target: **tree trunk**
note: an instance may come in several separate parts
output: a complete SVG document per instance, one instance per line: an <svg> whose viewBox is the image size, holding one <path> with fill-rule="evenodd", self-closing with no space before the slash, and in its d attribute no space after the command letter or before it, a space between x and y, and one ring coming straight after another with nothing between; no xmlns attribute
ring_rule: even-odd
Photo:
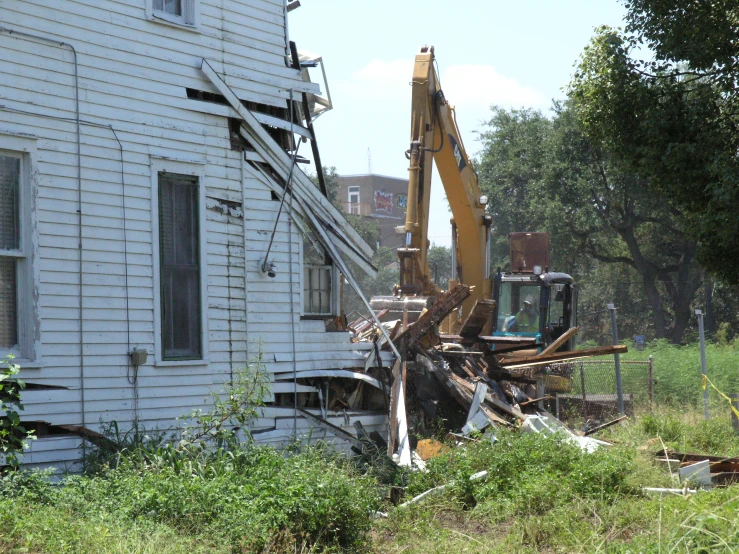
<svg viewBox="0 0 739 554"><path fill-rule="evenodd" d="M674 344L679 344L690 321L691 315L691 304L696 293L703 283L704 279L704 273L696 268L694 253L696 248L695 243L686 243L683 255L678 263L679 268L674 281L668 277L669 283L665 283L670 296L671 306L674 317L669 329L669 338Z"/></svg>
<svg viewBox="0 0 739 554"><path fill-rule="evenodd" d="M631 254L634 261L634 266L641 276L645 291L651 307L653 324L656 338L667 338L667 328L666 324L662 298L657 288L656 283L657 275L645 260L642 254L634 234L632 226L628 225L618 229L619 233L626 244Z"/></svg>
<svg viewBox="0 0 739 554"><path fill-rule="evenodd" d="M642 274L642 279L645 291L651 307L653 324L654 324L655 335L656 339L667 338L667 328L664 311L662 303L662 298L656 286L655 276L648 271Z"/></svg>

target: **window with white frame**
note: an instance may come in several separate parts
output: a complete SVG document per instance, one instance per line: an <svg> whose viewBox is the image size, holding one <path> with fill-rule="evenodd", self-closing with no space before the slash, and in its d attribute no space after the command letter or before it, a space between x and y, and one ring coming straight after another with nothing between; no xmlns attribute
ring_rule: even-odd
<svg viewBox="0 0 739 554"><path fill-rule="evenodd" d="M349 186L348 189L348 198L349 208L348 213L358 215L360 212L360 186Z"/></svg>
<svg viewBox="0 0 739 554"><path fill-rule="evenodd" d="M318 265L306 264L304 267L304 314L310 316L333 316L333 265Z"/></svg>
<svg viewBox="0 0 739 554"><path fill-rule="evenodd" d="M36 355L29 335L35 307L30 293L33 282L30 251L31 221L29 206L30 175L28 155L21 152L0 149L0 356L11 352L17 357L32 361Z"/></svg>
<svg viewBox="0 0 739 554"><path fill-rule="evenodd" d="M151 0L151 6L152 16L172 23L194 26L197 24L197 18L198 0Z"/></svg>
<svg viewBox="0 0 739 554"><path fill-rule="evenodd" d="M9 349L16 347L19 341L18 292L18 260L24 257L21 241L20 224L20 188L22 181L22 156L5 152L0 152L0 348Z"/></svg>
<svg viewBox="0 0 739 554"><path fill-rule="evenodd" d="M315 235L311 234L303 240L302 256L303 268L303 288L302 292L303 306L303 315L310 317L330 317L336 315L337 308L335 278L336 272L334 267L322 246L317 241Z"/></svg>
<svg viewBox="0 0 739 554"><path fill-rule="evenodd" d="M198 177L168 173L159 173L159 256L161 335L161 360L194 360L202 358L202 328L199 205L200 194Z"/></svg>

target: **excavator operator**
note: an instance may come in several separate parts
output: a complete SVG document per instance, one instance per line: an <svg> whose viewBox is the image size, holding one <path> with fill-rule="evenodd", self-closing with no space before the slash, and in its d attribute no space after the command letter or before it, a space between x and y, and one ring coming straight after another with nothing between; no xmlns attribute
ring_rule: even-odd
<svg viewBox="0 0 739 554"><path fill-rule="evenodd" d="M523 308L514 316L508 318L504 325L503 332L529 332L534 333L538 332L539 326L539 312L535 297L530 294L525 297L523 304Z"/></svg>

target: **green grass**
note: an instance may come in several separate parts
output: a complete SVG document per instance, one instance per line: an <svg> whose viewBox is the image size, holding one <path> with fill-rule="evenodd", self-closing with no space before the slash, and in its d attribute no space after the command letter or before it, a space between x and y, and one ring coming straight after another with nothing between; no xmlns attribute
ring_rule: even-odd
<svg viewBox="0 0 739 554"><path fill-rule="evenodd" d="M48 483L43 475L9 476L0 481L0 548L9 551L76 552L157 552L163 544L166 552L218 551L229 552L298 551L312 547L320 549L357 549L364 543L371 526L370 516L379 505L379 485L370 475L361 475L344 459L321 448L306 448L297 453L287 453L268 448L248 446L240 450L195 457L183 456L175 464L167 457L155 458L148 453L148 463L141 463L138 454L124 458L118 467L87 477L68 477L56 486Z"/></svg>
<svg viewBox="0 0 739 554"><path fill-rule="evenodd" d="M653 341L645 346L645 350L637 351L632 343L628 342L629 352L621 356L624 360L647 360L650 355L654 355L655 403L659 405L668 405L679 408L687 404L691 406L702 405L700 350L698 343L685 346L676 346L664 341ZM713 383L723 392L728 395L733 392L739 392L739 349L731 345L718 345L709 342L706 347L707 374ZM713 389L709 389L710 397L724 406L728 405L725 400L719 400L719 396Z"/></svg>
<svg viewBox="0 0 739 554"><path fill-rule="evenodd" d="M661 437L667 445L709 454L739 452L739 441L726 420L714 419L702 425L692 426L700 414L694 410L682 413L665 410L654 416L637 417L623 425L609 429L608 438L618 442L614 447L588 455L559 440L530 435L503 434L498 444L482 443L431 461L429 474L413 474L408 489L409 496L427 487L450 481L461 482L423 503L390 512L390 517L376 524L374 549L378 552L653 552L736 552L739 548L739 520L735 517L739 504L739 486L713 490L688 497L653 497L642 492L641 487L679 487L665 466L659 466L653 453L662 447ZM490 477L485 481L468 482L465 477L481 468L489 469Z"/></svg>
<svg viewBox="0 0 739 554"><path fill-rule="evenodd" d="M430 461L428 473L399 474L406 500L437 485L448 485L444 491L408 508L395 508L386 499L387 487L371 468L369 472L324 448L299 448L284 452L246 445L231 451L176 453L170 448L138 449L133 444L115 467L51 484L43 474L12 474L0 479L0 552L113 552L191 553L208 552L421 552L739 552L739 486L717 489L688 497L653 497L642 493L643 486L677 486L666 467L659 465L654 454L663 447L698 453L739 456L739 440L732 430L727 403L711 392L711 420L703 421L698 349L654 343L641 352L629 351L627 360L655 356L657 407L598 434L616 445L589 455L560 439L503 431L495 445L483 440ZM739 389L739 352L730 347L708 347L709 376L726 393ZM472 482L469 476L485 469L489 478ZM387 519L372 519L377 508L389 514ZM104 452L98 463L112 460Z"/></svg>

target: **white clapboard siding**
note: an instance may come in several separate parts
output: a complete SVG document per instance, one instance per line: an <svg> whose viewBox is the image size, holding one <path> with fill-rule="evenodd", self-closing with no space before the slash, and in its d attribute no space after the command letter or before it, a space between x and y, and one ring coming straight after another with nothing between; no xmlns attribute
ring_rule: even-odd
<svg viewBox="0 0 739 554"><path fill-rule="evenodd" d="M294 370L362 368L369 345L352 344L347 332L326 332L324 321L301 319L301 235L284 210L277 226L270 258L279 268L274 280L262 275L259 268L275 224L279 202L272 201L269 187L244 169L243 153L231 150L227 117L237 117L232 107L187 99L186 88L218 93L199 68L204 57L241 99L286 108L289 90L319 92L317 85L303 83L300 73L286 64L285 5L281 0L200 0L200 27L195 31L146 19L145 0L84 0L20 2L0 0L0 27L54 37L57 44L0 32L0 132L36 137L33 219L38 242L32 259L39 278L36 284L40 358L20 372L28 383L63 388L24 391L24 419L62 425L82 425L97 431L114 420L124 430L137 421L149 430L179 429L179 417L204 406L212 391L219 392L238 370L252 364L259 353L273 383L265 401L272 402L275 394L296 392L288 374ZM151 163L166 164L168 160L191 162L203 170L206 201L201 207L206 264L205 335L209 357L200 363L155 363L155 259L159 231L153 227L152 199L157 197ZM79 438L55 435L35 441L25 460L30 467L69 466L79 458ZM252 429L285 434L292 409L267 405ZM73 54L59 42L71 43L78 53L80 125L78 159ZM149 351L149 360L134 372L128 353L134 347ZM382 416L369 415L364 426L383 425ZM300 384L297 393L314 393L316 388ZM308 433L313 425L298 417L300 428Z"/></svg>

